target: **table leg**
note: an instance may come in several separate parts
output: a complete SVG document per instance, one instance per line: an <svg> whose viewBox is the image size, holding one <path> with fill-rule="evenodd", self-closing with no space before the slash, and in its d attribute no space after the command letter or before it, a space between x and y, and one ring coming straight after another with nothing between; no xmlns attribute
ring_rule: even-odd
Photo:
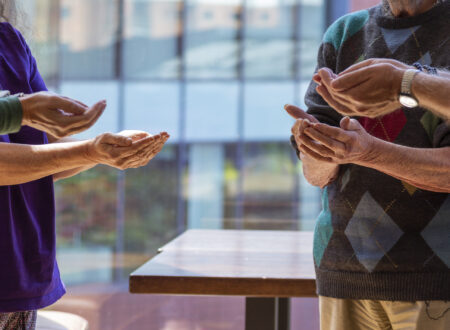
<svg viewBox="0 0 450 330"><path fill-rule="evenodd" d="M256 298L246 297L246 317L245 330L290 330L290 302L289 298Z"/></svg>

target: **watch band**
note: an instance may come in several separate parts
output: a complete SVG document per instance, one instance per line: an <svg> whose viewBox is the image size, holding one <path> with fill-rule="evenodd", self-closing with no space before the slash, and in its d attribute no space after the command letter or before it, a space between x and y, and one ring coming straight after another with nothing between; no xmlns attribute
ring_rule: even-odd
<svg viewBox="0 0 450 330"><path fill-rule="evenodd" d="M412 83L414 78L416 74L420 73L420 71L415 69L407 69L404 74L401 85L401 94L406 95L412 96L412 91L411 93L412 87Z"/></svg>

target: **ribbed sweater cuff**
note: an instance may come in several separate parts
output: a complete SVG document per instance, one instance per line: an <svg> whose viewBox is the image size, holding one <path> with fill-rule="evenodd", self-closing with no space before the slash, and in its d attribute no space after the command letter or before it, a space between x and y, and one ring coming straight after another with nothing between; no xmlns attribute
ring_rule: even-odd
<svg viewBox="0 0 450 330"><path fill-rule="evenodd" d="M8 96L10 97L0 98L0 134L17 133L20 129L22 124L22 120L23 112L21 104L18 97L14 96Z"/></svg>
<svg viewBox="0 0 450 330"><path fill-rule="evenodd" d="M343 299L359 299L376 300L399 301L416 301L439 300L450 301L450 271L445 272L433 273L371 273L373 274L361 273L327 271L316 269L318 295Z"/></svg>

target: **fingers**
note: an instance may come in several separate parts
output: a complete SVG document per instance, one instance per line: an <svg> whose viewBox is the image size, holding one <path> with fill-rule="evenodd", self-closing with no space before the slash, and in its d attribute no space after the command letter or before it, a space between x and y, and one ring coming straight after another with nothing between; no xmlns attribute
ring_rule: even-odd
<svg viewBox="0 0 450 330"><path fill-rule="evenodd" d="M363 128L360 123L356 120L354 119L350 119L349 117L345 117L341 120L340 125L340 127L345 130L348 131L356 131L362 129L364 129Z"/></svg>
<svg viewBox="0 0 450 330"><path fill-rule="evenodd" d="M324 135L334 140L344 143L348 140L348 132L347 132L341 128L334 127L323 124L315 124L314 123L313 128L323 135Z"/></svg>
<svg viewBox="0 0 450 330"><path fill-rule="evenodd" d="M112 145L118 147L128 147L132 145L132 139L128 137L121 136L116 134L107 133L102 136L101 141L102 144L107 144Z"/></svg>
<svg viewBox="0 0 450 330"><path fill-rule="evenodd" d="M69 123L68 128L66 135L71 135L79 133L88 129L94 125L102 115L105 109L106 109L106 105L105 101L101 101L95 105L90 109L82 116L72 116L65 118Z"/></svg>
<svg viewBox="0 0 450 330"><path fill-rule="evenodd" d="M317 86L316 90L328 104L331 107L341 114L346 115L350 115L350 116L355 114L351 109L336 100L334 96L332 96L326 87L322 85L318 86Z"/></svg>
<svg viewBox="0 0 450 330"><path fill-rule="evenodd" d="M67 113L75 115L82 115L86 112L87 108L87 106L81 104L75 101L68 98L55 95L51 95L50 97L49 95L48 101L50 102L49 107L50 108L56 109L60 109Z"/></svg>
<svg viewBox="0 0 450 330"><path fill-rule="evenodd" d="M144 149L137 153L133 155L126 158L123 163L123 168L136 168L144 166L158 154L162 151L163 148L169 137L168 135L166 136L161 136L161 139L157 140L155 143L150 145L149 148Z"/></svg>
<svg viewBox="0 0 450 330"><path fill-rule="evenodd" d="M305 133L301 138L302 144L301 142L301 146L307 147L310 150L323 157L330 158L334 156L336 156L335 155L334 151L322 144L314 140L309 136Z"/></svg>
<svg viewBox="0 0 450 330"><path fill-rule="evenodd" d="M337 140L335 140L326 135L311 127L305 130L305 134L311 138L311 139L320 143L329 149L335 152L336 154L336 151L345 151L346 148L344 143L341 142Z"/></svg>
<svg viewBox="0 0 450 330"><path fill-rule="evenodd" d="M326 162L333 162L333 160L332 159L328 157L324 157L317 153L312 150L306 146L304 145L300 146L299 148L302 161L305 155L317 161Z"/></svg>
<svg viewBox="0 0 450 330"><path fill-rule="evenodd" d="M309 114L297 107L289 104L285 104L284 108L289 115L295 119L307 119L312 122L318 122L316 118L315 120L315 117Z"/></svg>
<svg viewBox="0 0 450 330"><path fill-rule="evenodd" d="M350 89L363 83L370 79L369 74L371 67L365 67L358 69L345 74L342 74L335 79L331 83L331 87L336 91L341 92Z"/></svg>
<svg viewBox="0 0 450 330"><path fill-rule="evenodd" d="M345 70L340 73L339 76L341 76L354 71L367 67L372 65L377 62L376 61L375 59L368 59L355 64L351 66Z"/></svg>

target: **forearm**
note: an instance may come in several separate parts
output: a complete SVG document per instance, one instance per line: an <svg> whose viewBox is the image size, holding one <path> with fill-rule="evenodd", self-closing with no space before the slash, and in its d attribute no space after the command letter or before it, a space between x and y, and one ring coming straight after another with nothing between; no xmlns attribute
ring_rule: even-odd
<svg viewBox="0 0 450 330"><path fill-rule="evenodd" d="M316 186L323 188L328 185L336 179L338 175L339 171L339 165L324 162L316 160L300 152L300 159L302 160L303 172L306 179L311 185Z"/></svg>
<svg viewBox="0 0 450 330"><path fill-rule="evenodd" d="M450 192L450 147L431 149L424 149L407 147L387 142L376 138L373 145L373 152L369 159L357 162L358 165L369 167L377 170L413 185L421 189L439 192Z"/></svg>
<svg viewBox="0 0 450 330"><path fill-rule="evenodd" d="M95 163L87 157L86 153L88 142L84 141L82 142L75 142L54 144L42 145L28 145L0 143L0 185L13 185L20 184L36 180L57 173L80 167L91 166Z"/></svg>
<svg viewBox="0 0 450 330"><path fill-rule="evenodd" d="M417 74L413 81L412 88L412 93L418 100L421 106L434 112L439 116L445 118L450 118L450 74L442 72L440 72L440 76L434 76L426 74Z"/></svg>
<svg viewBox="0 0 450 330"><path fill-rule="evenodd" d="M77 167L62 172L54 173L53 178L55 182L64 179L72 177L80 173L88 170L96 166L96 164L91 164L87 166ZM67 137L59 139L56 138L49 135L49 139L48 137L50 143L59 143L76 142L80 142L80 141L76 139L71 137Z"/></svg>

